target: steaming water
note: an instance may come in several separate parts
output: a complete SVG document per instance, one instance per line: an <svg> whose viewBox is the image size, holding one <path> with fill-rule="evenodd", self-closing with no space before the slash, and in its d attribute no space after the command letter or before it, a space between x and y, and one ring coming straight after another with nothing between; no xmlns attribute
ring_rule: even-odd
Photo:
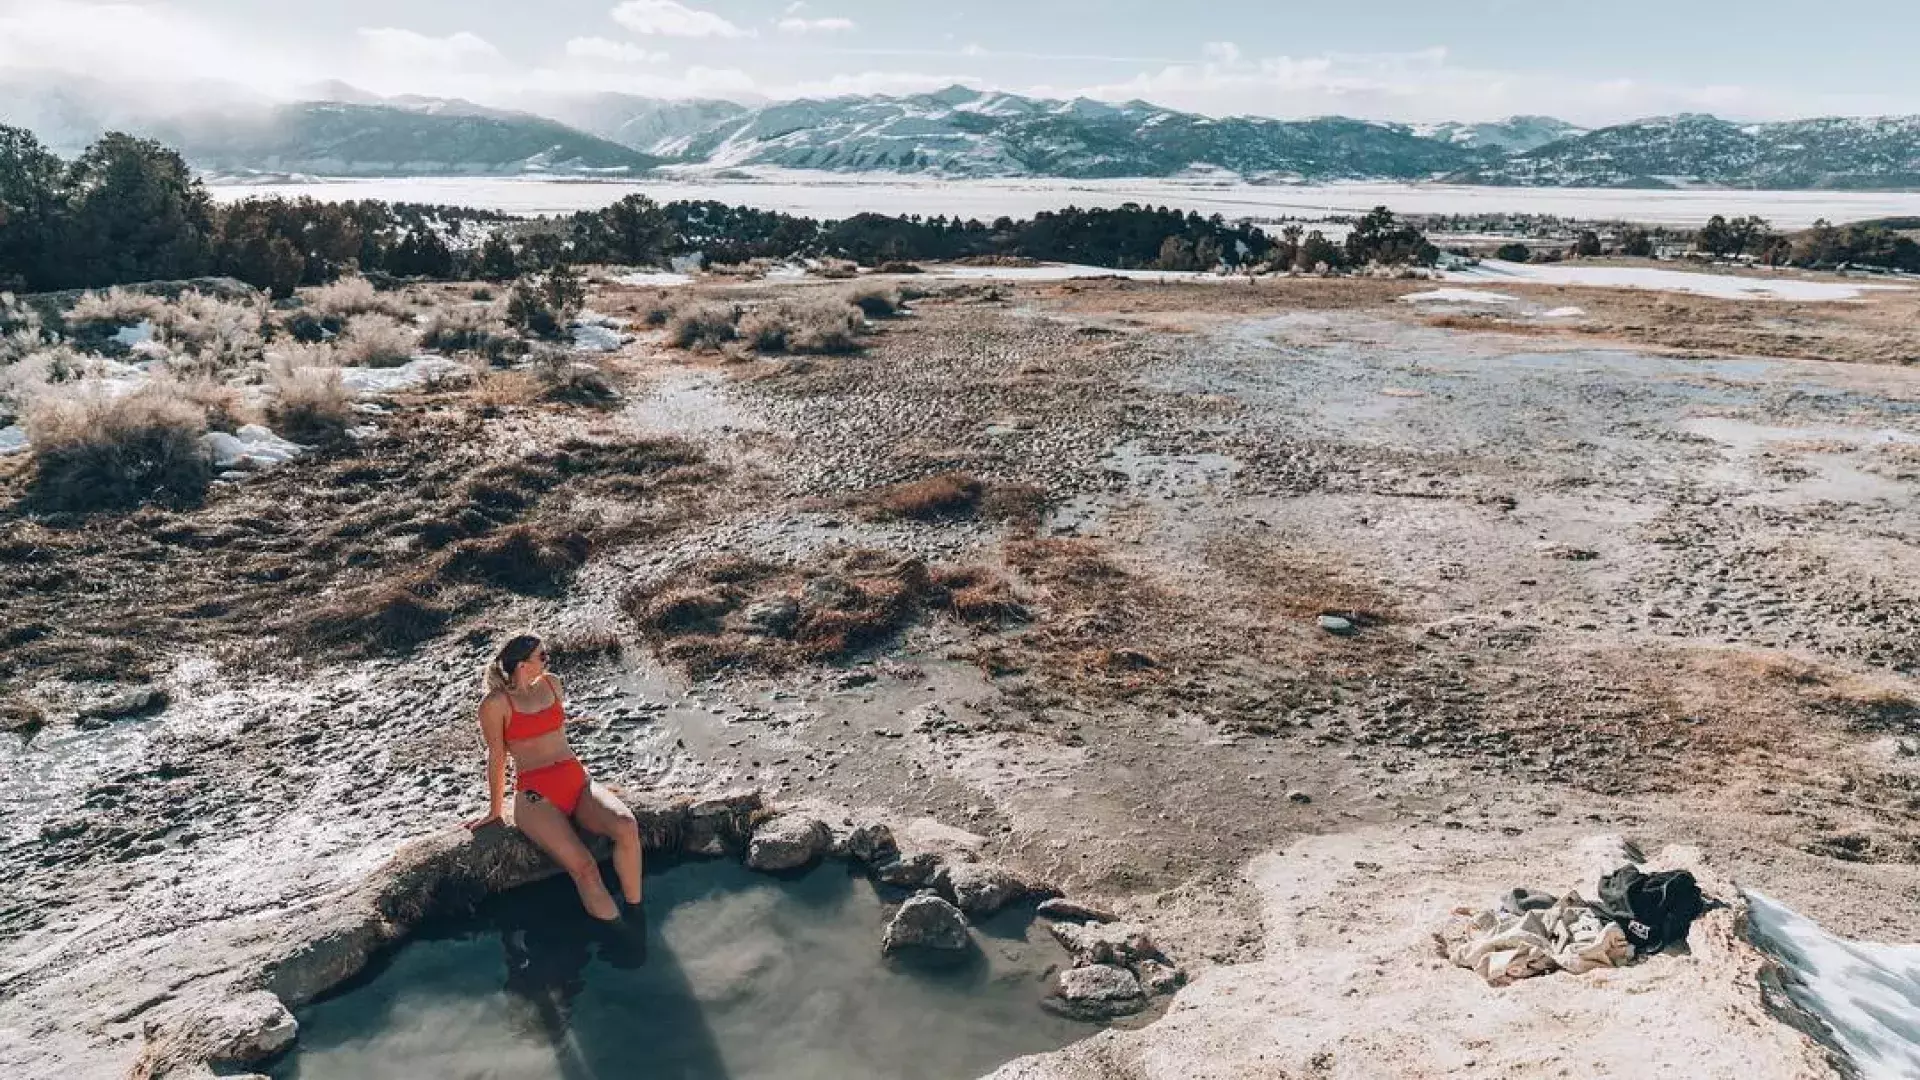
<svg viewBox="0 0 1920 1080"><path fill-rule="evenodd" d="M272 1074L282 1080L332 1080L443 1076L476 1080L772 1078L961 1078L978 1076L1017 1056L1056 1049L1095 1029L1052 1016L1039 1007L1047 972L1066 958L1041 928L1014 914L975 929L980 952L956 968L933 968L882 959L878 941L892 907L868 881L833 865L788 882L752 873L732 862L684 864L649 876L644 960L597 934L564 878L492 900L471 922L434 928L346 992L301 1011L298 1047Z"/></svg>

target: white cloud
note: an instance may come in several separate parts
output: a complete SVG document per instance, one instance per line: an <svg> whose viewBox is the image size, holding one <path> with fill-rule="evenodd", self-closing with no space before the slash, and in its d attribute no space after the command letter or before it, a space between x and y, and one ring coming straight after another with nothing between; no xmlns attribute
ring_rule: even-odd
<svg viewBox="0 0 1920 1080"><path fill-rule="evenodd" d="M314 78L314 69L301 58L167 3L103 3L80 0L0 0L0 73L51 72L146 84L224 81L257 89L283 89Z"/></svg>
<svg viewBox="0 0 1920 1080"><path fill-rule="evenodd" d="M619 64L655 64L664 62L669 59L668 53L651 51L630 43L619 42L598 36L572 38L565 44L565 53L569 58L586 61Z"/></svg>
<svg viewBox="0 0 1920 1080"><path fill-rule="evenodd" d="M488 41L468 31L459 31L439 38L405 29L387 27L383 28L360 28L357 33L363 49L376 64L403 69L417 65L445 68L457 68L499 60L500 51Z"/></svg>
<svg viewBox="0 0 1920 1080"><path fill-rule="evenodd" d="M1246 58L1238 47L1222 42L1206 45L1202 62L1173 64L1120 81L1087 86L1039 88L1060 95L1077 93L1108 100L1142 99L1165 106L1216 115L1246 114L1289 117L1337 114L1362 118L1408 122L1495 119L1521 113L1544 113L1585 124L1615 123L1627 118L1685 111L1711 111L1735 117L1774 117L1804 113L1804 108L1768 91L1751 88L1654 83L1625 79L1584 79L1574 74L1476 69L1456 64L1444 47L1411 52Z"/></svg>
<svg viewBox="0 0 1920 1080"><path fill-rule="evenodd" d="M857 26L852 20L840 17L827 17L815 19L809 19L798 17L787 17L778 22L778 29L788 34L830 33L852 31Z"/></svg>
<svg viewBox="0 0 1920 1080"><path fill-rule="evenodd" d="M688 7L674 0L626 0L612 9L611 16L615 22L635 34L693 38L717 37L732 38L747 36L747 31L715 13Z"/></svg>

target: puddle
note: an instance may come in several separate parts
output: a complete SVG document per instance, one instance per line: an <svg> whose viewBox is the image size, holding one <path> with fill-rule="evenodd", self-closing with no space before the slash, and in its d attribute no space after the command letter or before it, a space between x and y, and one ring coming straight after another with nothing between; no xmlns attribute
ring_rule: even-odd
<svg viewBox="0 0 1920 1080"><path fill-rule="evenodd" d="M1761 894L1749 892L1751 941L1783 966L1783 988L1793 1004L1827 1026L1821 1041L1844 1054L1864 1080L1894 1080L1920 1075L1920 945L1889 945L1852 941L1832 935L1812 920Z"/></svg>
<svg viewBox="0 0 1920 1080"><path fill-rule="evenodd" d="M431 928L349 989L297 1013L301 1027L296 1049L270 1072L278 1080L375 1080L432 1075L509 1080L657 1078L888 1078L938 1080L977 1077L1018 1056L1057 1049L1098 1029L1052 1016L1039 1006L1050 968L1065 964L1065 954L1027 914L1009 913L976 927L977 952L956 968L934 969L883 959L878 942L892 907L865 877L832 862L796 880L777 880L728 861L685 863L648 875L644 958L603 942L563 877L491 899L470 921Z"/></svg>

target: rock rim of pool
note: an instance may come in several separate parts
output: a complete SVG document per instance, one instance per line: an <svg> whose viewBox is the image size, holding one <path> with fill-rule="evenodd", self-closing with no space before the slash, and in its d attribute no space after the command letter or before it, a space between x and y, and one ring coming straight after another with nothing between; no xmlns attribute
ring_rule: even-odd
<svg viewBox="0 0 1920 1080"><path fill-rule="evenodd" d="M408 842L357 885L273 916L220 922L191 934L178 961L219 957L225 964L157 996L141 1008L143 1044L131 1075L147 1079L202 1077L269 1059L295 1045L298 1029L291 1012L350 981L381 955L401 945L432 915L469 908L487 897L560 874L560 869L515 829L497 824L471 831L457 825ZM1058 891L978 858L966 845L945 844L947 827L934 828L927 851L928 829L908 827L904 850L891 826L874 815L816 804L772 805L761 790L637 793L616 788L634 813L646 851L660 855L739 858L749 869L788 874L833 858L863 867L876 882L911 889L957 911L984 916L1015 902L1059 898ZM1184 977L1136 926L1083 935L1078 924L1050 922L1050 928L1073 956L1073 968L1103 963L1128 973L1144 991L1108 1016L1145 1007L1149 995L1172 992ZM1071 1006L1078 986L1106 985L1097 973L1056 980L1055 994ZM610 848L596 839L595 854L604 860ZM876 927L876 963L886 936Z"/></svg>

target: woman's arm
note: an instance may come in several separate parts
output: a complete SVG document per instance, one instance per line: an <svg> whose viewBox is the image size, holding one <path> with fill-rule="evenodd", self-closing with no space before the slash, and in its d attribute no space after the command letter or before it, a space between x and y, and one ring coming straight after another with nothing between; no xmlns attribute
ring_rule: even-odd
<svg viewBox="0 0 1920 1080"><path fill-rule="evenodd" d="M479 712L479 719L487 754L487 777L489 796L489 808L486 816L468 823L469 829L477 829L493 822L505 820L504 806L507 757L504 734L507 710L503 695L493 694L483 700Z"/></svg>

